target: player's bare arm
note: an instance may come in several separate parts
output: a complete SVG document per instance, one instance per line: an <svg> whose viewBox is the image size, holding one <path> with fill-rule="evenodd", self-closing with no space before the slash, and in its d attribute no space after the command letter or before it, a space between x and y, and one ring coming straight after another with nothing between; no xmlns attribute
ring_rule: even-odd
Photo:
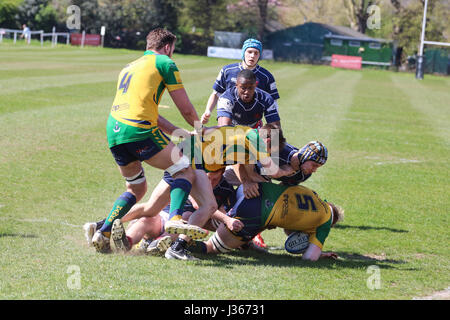
<svg viewBox="0 0 450 320"><path fill-rule="evenodd" d="M215 91L213 91L210 96L207 103L205 110L201 117L201 121L203 125L204 124L208 123L210 116L216 105L219 98L219 94Z"/></svg>
<svg viewBox="0 0 450 320"><path fill-rule="evenodd" d="M190 101L184 88L179 88L181 89L174 90L170 92L169 93L176 106L179 110L185 120L193 127L195 122L199 122L199 118L197 113L194 107Z"/></svg>

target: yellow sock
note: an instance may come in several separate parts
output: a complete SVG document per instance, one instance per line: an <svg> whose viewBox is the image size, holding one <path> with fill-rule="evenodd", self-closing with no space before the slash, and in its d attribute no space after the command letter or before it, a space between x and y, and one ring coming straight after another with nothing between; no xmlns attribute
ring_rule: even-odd
<svg viewBox="0 0 450 320"><path fill-rule="evenodd" d="M180 215L175 215L169 220L172 221L178 221L182 220L182 216Z"/></svg>

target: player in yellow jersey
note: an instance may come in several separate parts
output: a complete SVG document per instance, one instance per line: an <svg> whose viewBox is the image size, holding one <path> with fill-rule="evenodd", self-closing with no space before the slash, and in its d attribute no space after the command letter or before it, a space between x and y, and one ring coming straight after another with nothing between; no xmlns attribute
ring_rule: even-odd
<svg viewBox="0 0 450 320"><path fill-rule="evenodd" d="M193 137L188 139L180 144L184 154L191 160L191 164L198 169L195 173L201 170L207 171L211 179L217 179L216 173L221 176L225 167L230 164L235 165L240 164L253 166L257 160L261 161L266 169L268 174L272 174L272 177L278 177L291 174L294 170L290 169L282 170L272 160L269 154L276 144L281 144L283 141L278 134L279 141L276 143L269 143L272 138L271 131L266 129L272 126L266 125L259 129L253 129L249 127L241 126L237 126L213 127L205 129L203 136ZM170 198L169 186L173 184L175 180L171 177L170 173L166 172L163 179L157 186L148 202L136 205L122 218L122 222L126 222L143 217L153 216L160 212L167 204ZM201 192L194 184L192 194L196 201ZM252 196L258 196L259 193L257 189L255 193L248 192L245 196L249 198ZM249 177L239 176L244 179ZM243 184L249 181L244 180Z"/></svg>
<svg viewBox="0 0 450 320"><path fill-rule="evenodd" d="M171 187L171 209L170 216L172 220L181 219L182 209L191 189L196 176L187 159L162 131L172 135L173 125L158 114L158 105L166 89L185 120L193 127L195 122L199 120L197 113L187 95L181 80L178 69L171 58L175 47L175 35L164 29L158 28L151 31L147 36L147 50L142 57L128 64L119 74L116 94L107 123L107 140L120 172L126 181L126 191L115 202L102 228L94 234L92 241L97 251L102 252L110 252L109 240L112 226L115 220L124 216L145 194L147 190L147 183L142 165L142 161L155 168L166 170L174 176L175 180ZM191 230L201 233L203 229L198 227L203 225L212 213L213 201L206 198L214 199L211 187L207 183L207 178L205 173L198 184L206 186L204 191L206 202L211 202L211 206L201 204L200 208L189 222L193 225ZM184 260L184 246L182 241L184 237L180 237L179 258Z"/></svg>
<svg viewBox="0 0 450 320"><path fill-rule="evenodd" d="M195 173L205 170L209 174L211 179L215 179L210 175L222 174L226 165L247 165L254 166L258 160L272 177L278 177L292 174L293 170L289 168L285 170L281 169L271 160L270 153L279 144L283 143L282 135L271 131L274 127L270 125L266 125L259 129L242 126L230 126L206 128L203 133L187 139L179 145L184 154L191 160L192 166L196 168ZM125 222L144 217L151 217L157 215L168 203L171 197L169 191L174 181L167 171L164 178L155 189L148 202L136 205L121 219L116 223ZM183 226L166 224L165 228L168 233L183 233ZM200 196L206 197L195 183L192 189L192 195L195 200ZM245 196L250 197L259 195L258 189L254 194L251 190ZM166 253L166 257L172 253L170 248ZM249 181L243 180L243 187ZM279 138L276 143L271 139ZM247 179L241 175L240 179Z"/></svg>
<svg viewBox="0 0 450 320"><path fill-rule="evenodd" d="M269 183L260 183L260 196L256 198L246 199L240 186L237 191L237 202L227 215L243 222L244 226L239 232L232 232L224 225L220 225L215 234L206 242L196 242L197 249L204 253L225 253L240 247L249 241L257 234L267 228L279 227L284 228L286 232L300 231L309 234L309 246L301 258L314 261L322 257L337 258L336 254L322 252L325 240L328 236L331 228L339 221L343 219L343 210L332 203L324 201L312 190L301 185L291 186Z"/></svg>

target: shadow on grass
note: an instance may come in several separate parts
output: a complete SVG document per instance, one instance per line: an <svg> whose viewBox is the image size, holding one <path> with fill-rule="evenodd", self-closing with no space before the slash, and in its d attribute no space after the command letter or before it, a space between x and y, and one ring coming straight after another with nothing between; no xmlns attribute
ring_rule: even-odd
<svg viewBox="0 0 450 320"><path fill-rule="evenodd" d="M9 233L0 233L0 238L7 237L13 237L30 238L37 238L39 237L33 234L27 234Z"/></svg>
<svg viewBox="0 0 450 320"><path fill-rule="evenodd" d="M315 262L302 260L300 255L297 256L286 253L274 253L272 252L262 253L251 251L238 251L227 254L211 255L197 255L201 260L203 264L207 264L213 266L227 268L234 268L235 266L250 265L281 267L290 267L325 268L332 269L341 268L360 269L375 265L383 269L397 269L395 265L406 264L406 261L372 257L355 253L339 252L335 252L339 255L339 260L327 259L321 259ZM405 269L411 271L417 269Z"/></svg>
<svg viewBox="0 0 450 320"><path fill-rule="evenodd" d="M341 225L337 224L334 228L339 229L356 229L364 231L371 230L383 230L392 232L397 233L408 233L409 231L407 230L397 229L386 227L382 227L362 226L357 226Z"/></svg>

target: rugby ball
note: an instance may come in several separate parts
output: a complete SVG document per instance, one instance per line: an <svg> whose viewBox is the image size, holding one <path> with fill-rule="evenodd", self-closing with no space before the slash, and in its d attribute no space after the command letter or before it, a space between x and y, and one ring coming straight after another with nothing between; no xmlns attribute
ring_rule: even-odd
<svg viewBox="0 0 450 320"><path fill-rule="evenodd" d="M308 234L301 232L296 231L290 234L287 238L285 242L285 250L290 253L295 254L300 254L304 253L307 249L309 245L309 238Z"/></svg>

